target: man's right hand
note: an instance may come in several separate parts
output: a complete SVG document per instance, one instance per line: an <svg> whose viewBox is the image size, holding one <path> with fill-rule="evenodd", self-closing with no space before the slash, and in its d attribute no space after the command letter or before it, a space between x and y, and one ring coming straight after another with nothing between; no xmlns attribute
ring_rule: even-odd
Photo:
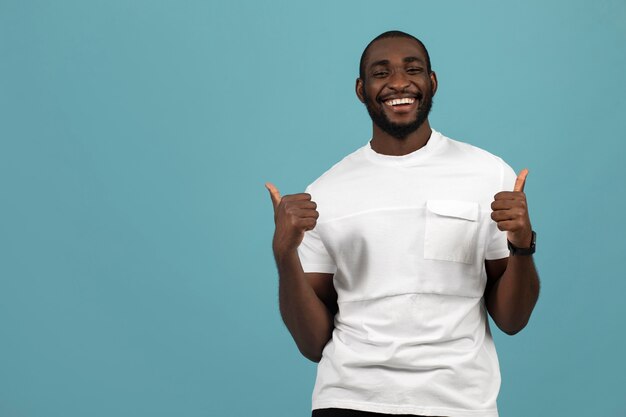
<svg viewBox="0 0 626 417"><path fill-rule="evenodd" d="M274 209L274 218L276 226L273 241L273 249L276 256L281 255L297 249L304 237L305 231L312 230L315 226L319 214L316 209L317 206L315 202L311 201L311 195L307 193L303 193L281 196L278 190L273 184L268 182L265 185L270 194Z"/></svg>

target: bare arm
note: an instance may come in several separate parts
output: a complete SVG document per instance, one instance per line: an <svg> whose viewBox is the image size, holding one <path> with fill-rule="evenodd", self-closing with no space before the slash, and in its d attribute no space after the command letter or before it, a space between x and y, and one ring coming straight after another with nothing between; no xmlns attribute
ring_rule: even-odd
<svg viewBox="0 0 626 417"><path fill-rule="evenodd" d="M332 307L333 299L333 293L336 302L336 296L332 282L333 274L304 274L297 253L291 252L282 256L276 256L279 275L279 304L282 318L302 354L311 361L318 362L321 358L323 349L331 337L334 326L334 315L337 309Z"/></svg>
<svg viewBox="0 0 626 417"><path fill-rule="evenodd" d="M533 261L532 256L509 256L511 257L497 260L487 261L485 263L488 280L485 295L487 309L494 321L501 330L510 335L516 334L524 328L529 320L539 295L539 278Z"/></svg>
<svg viewBox="0 0 626 417"><path fill-rule="evenodd" d="M524 328L529 320L539 295L539 278L533 261L532 256L517 255L497 260L484 261L488 280L485 292L485 298L486 306L491 316L500 329L511 335L516 334ZM507 231L507 239L519 248L530 247L532 238L532 232L526 199L523 189L528 171L524 169L518 177L513 192L501 192L495 195L492 205L492 219L497 222L498 229Z"/></svg>
<svg viewBox="0 0 626 417"><path fill-rule="evenodd" d="M297 251L306 231L314 228L319 214L316 210L316 205L309 194L303 193L281 197L276 187L268 183L266 185L270 193L274 207L276 227L273 240L273 249L279 275L279 305L282 318L302 354L316 363L321 359L323 349L331 336L334 324L334 315L337 311L336 302L337 297L333 285L332 274L312 273L305 274L302 267Z"/></svg>

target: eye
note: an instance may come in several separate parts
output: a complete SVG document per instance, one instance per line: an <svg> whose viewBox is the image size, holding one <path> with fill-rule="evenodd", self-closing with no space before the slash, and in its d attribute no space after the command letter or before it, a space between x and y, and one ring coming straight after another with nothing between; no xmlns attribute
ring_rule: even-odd
<svg viewBox="0 0 626 417"><path fill-rule="evenodd" d="M419 67L410 67L405 71L410 74L418 74L423 72L423 68Z"/></svg>
<svg viewBox="0 0 626 417"><path fill-rule="evenodd" d="M387 76L388 75L388 71L382 70L376 70L378 71L374 71L372 75L377 78L382 78Z"/></svg>

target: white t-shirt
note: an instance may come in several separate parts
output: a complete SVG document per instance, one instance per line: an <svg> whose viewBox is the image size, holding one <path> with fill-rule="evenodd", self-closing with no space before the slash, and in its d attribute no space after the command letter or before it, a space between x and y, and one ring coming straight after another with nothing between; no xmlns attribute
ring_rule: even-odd
<svg viewBox="0 0 626 417"><path fill-rule="evenodd" d="M333 273L339 308L332 337L323 350L313 394L313 409L337 407L392 414L411 414L459 417L494 417L498 415L496 401L500 386L500 371L494 344L490 332L483 297L486 281L484 260L508 257L505 233L499 231L490 217L493 198L498 191L512 190L516 177L514 171L498 157L476 147L447 138L434 130L424 147L408 155L391 156L375 153L369 143L341 160L307 188L321 213L315 229L306 233L298 251L304 272Z"/></svg>

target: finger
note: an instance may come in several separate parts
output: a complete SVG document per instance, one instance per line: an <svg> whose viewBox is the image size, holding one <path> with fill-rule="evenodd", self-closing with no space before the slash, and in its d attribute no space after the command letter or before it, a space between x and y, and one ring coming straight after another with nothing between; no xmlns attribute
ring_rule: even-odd
<svg viewBox="0 0 626 417"><path fill-rule="evenodd" d="M311 195L307 193L300 193L296 194L286 195L281 198L281 201L284 203L294 201L306 201L306 200L310 201L311 199Z"/></svg>
<svg viewBox="0 0 626 417"><path fill-rule="evenodd" d="M285 207L285 210L289 211L291 209L316 209L317 205L314 201L308 200L293 200L290 195L285 195L281 201Z"/></svg>
<svg viewBox="0 0 626 417"><path fill-rule="evenodd" d="M524 191L525 181L528 174L528 169L523 169L517 177L513 191L519 192L523 192Z"/></svg>
<svg viewBox="0 0 626 417"><path fill-rule="evenodd" d="M291 223L296 229L301 230L311 230L315 227L317 220L317 219L312 217L308 217L302 218L297 217L292 219Z"/></svg>
<svg viewBox="0 0 626 417"><path fill-rule="evenodd" d="M272 183L266 181L265 186L268 190L275 210L281 200L280 192L279 191Z"/></svg>
<svg viewBox="0 0 626 417"><path fill-rule="evenodd" d="M514 200L518 198L519 198L519 193L511 191L501 191L494 196L494 200L498 201L505 200Z"/></svg>
<svg viewBox="0 0 626 417"><path fill-rule="evenodd" d="M497 222L497 226L499 230L504 231L513 231L519 228L519 223L516 221L511 220L507 220L505 221L501 221Z"/></svg>
<svg viewBox="0 0 626 417"><path fill-rule="evenodd" d="M309 231L314 229L316 225L316 221L318 221L314 218L305 218L307 219L302 219L301 223L305 231Z"/></svg>
<svg viewBox="0 0 626 417"><path fill-rule="evenodd" d="M491 207L492 211L505 210L507 210L513 207L514 200L496 200L491 203Z"/></svg>
<svg viewBox="0 0 626 417"><path fill-rule="evenodd" d="M313 218L317 219L319 217L319 213L317 210L311 209L293 209L295 210L290 210L289 213L297 217L298 218Z"/></svg>
<svg viewBox="0 0 626 417"><path fill-rule="evenodd" d="M493 211L502 210L506 210L516 208L522 208L522 209L526 207L526 203L524 199L500 199L494 200L491 204L491 208Z"/></svg>
<svg viewBox="0 0 626 417"><path fill-rule="evenodd" d="M491 212L491 217L494 221L498 222L510 220L515 220L520 218L523 216L523 212L519 209L513 209L509 210L500 210Z"/></svg>

